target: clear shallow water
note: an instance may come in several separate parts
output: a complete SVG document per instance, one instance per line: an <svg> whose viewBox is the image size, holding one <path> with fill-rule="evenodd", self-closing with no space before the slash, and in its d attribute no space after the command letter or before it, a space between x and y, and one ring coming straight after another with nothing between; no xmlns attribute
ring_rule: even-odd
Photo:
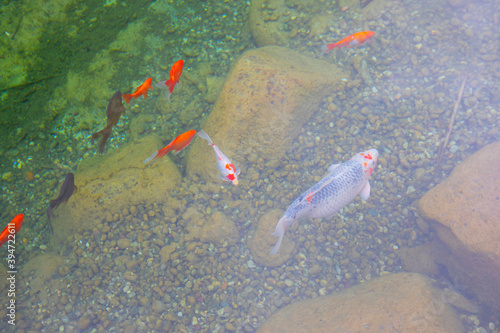
<svg viewBox="0 0 500 333"><path fill-rule="evenodd" d="M108 6L73 3L64 10L66 21L49 12L43 15L61 26L62 43L49 51L38 46L35 51L46 56L87 40L99 41L87 57L68 56L53 65L63 67L57 77L36 82L35 67L29 68L28 80L2 92L3 141L2 156L2 221L10 221L19 211L27 214L16 252L19 266L26 269L18 277L19 328L52 331L58 329L108 330L171 331L255 330L271 313L286 304L343 289L388 272L402 271L396 250L424 243L431 238L417 227L413 202L447 175L456 164L485 144L498 140L497 59L491 57L495 48L494 15L489 2L455 8L444 2L421 5L396 1L370 19L363 19L357 8L343 12L323 2L297 16L297 34L285 44L293 50L337 64L351 73L352 80L339 83L304 127L283 161L268 163L256 155L253 163L246 163L240 187L219 183L211 187L185 176L178 189L167 194L166 203L144 202L101 221L93 231L72 236L63 247L51 243L44 212L49 200L55 198L66 172L75 171L82 159L95 155L97 149L89 143L89 134L104 127L104 109L116 88L128 93L148 76L163 80L174 60L185 58L186 68L181 84L169 104L156 93L128 108L107 144L108 154L134 140L156 132L166 144L177 135L200 125L210 112L224 78L243 50L255 48L246 26L249 9L248 4L232 5L223 2L174 4L158 2L135 12L118 4ZM287 234L297 245L293 255L282 267L268 268L255 263L246 243L262 216L274 208L285 210L295 197L322 177L328 165L344 161L357 152L375 146L382 155L372 179L372 195L364 205L358 199L333 220L303 220ZM221 211L238 227L239 239L232 244L185 240L194 222L208 219L214 211ZM366 27L377 32L373 41L365 46L319 56L319 46ZM437 169L434 161L465 72L468 80L442 168ZM339 18L320 34L308 32L322 5L328 6L324 13ZM4 58L11 55L5 49L24 35L22 21L17 35L4 41ZM160 250L171 244L178 244L167 263L161 261ZM19 21L8 3L1 14L9 15L14 32ZM186 152L171 158L184 171ZM26 171L34 172L34 181L26 180ZM40 28L42 37L56 32ZM35 262L30 260L41 253L46 253Z"/></svg>

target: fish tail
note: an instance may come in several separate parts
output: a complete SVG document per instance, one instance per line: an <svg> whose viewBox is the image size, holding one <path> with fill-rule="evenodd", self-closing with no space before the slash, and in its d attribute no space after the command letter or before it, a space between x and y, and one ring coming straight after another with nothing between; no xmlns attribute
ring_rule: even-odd
<svg viewBox="0 0 500 333"><path fill-rule="evenodd" d="M324 44L326 45L322 45L321 48L321 55L322 55L328 51L329 50L328 45L329 44Z"/></svg>
<svg viewBox="0 0 500 333"><path fill-rule="evenodd" d="M144 164L146 164L153 160L154 159L156 159L158 154L158 151L155 151L151 156L144 161Z"/></svg>
<svg viewBox="0 0 500 333"><path fill-rule="evenodd" d="M281 245L284 235L285 230L284 229L282 225L280 225L281 219L280 221L276 227L276 229L274 233L272 235L279 237L278 241L277 242L270 252L271 255L275 255L278 251Z"/></svg>
<svg viewBox="0 0 500 333"><path fill-rule="evenodd" d="M126 94L122 95L122 98L125 99L125 100L127 104L131 101L132 97L132 95L130 94Z"/></svg>
<svg viewBox="0 0 500 333"><path fill-rule="evenodd" d="M103 153L106 142L110 136L111 134L111 128L110 128L107 127L102 130L97 132L92 135L91 142L94 143L95 139L100 139L98 146L99 148L99 153Z"/></svg>
<svg viewBox="0 0 500 333"><path fill-rule="evenodd" d="M175 83L171 80L170 79L166 81L165 80L165 85L167 86L170 93L172 93L175 87Z"/></svg>
<svg viewBox="0 0 500 333"><path fill-rule="evenodd" d="M197 135L201 138L207 140L208 144L208 145L212 145L213 143L212 141L206 132L202 129L201 130L197 132Z"/></svg>

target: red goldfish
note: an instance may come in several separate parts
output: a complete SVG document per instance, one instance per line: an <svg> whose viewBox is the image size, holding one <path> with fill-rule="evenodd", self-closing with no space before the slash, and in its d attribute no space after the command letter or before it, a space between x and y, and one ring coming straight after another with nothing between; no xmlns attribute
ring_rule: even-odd
<svg viewBox="0 0 500 333"><path fill-rule="evenodd" d="M358 32L347 37L339 41L339 42L323 45L322 48L323 53L324 53L332 49L342 47L346 47L350 48L354 46L362 44L370 39L375 33L371 31L361 31L363 32Z"/></svg>
<svg viewBox="0 0 500 333"><path fill-rule="evenodd" d="M175 87L179 84L179 80L182 74L184 60L179 60L178 61L174 63L170 71L170 75L168 80L159 82L155 85L156 87L166 89L166 96L168 100Z"/></svg>
<svg viewBox="0 0 500 333"><path fill-rule="evenodd" d="M15 239L14 235L18 232L20 231L23 221L24 214L19 214L14 217L14 218L5 228L0 235L0 246L1 246L5 243L10 240L15 240Z"/></svg>
<svg viewBox="0 0 500 333"><path fill-rule="evenodd" d="M238 177L240 173L240 169L234 165L224 153L219 149L217 145L214 144L208 135L203 129L198 132L198 136L203 139L207 140L208 144L212 146L214 150L216 156L217 166L218 170L223 174L218 177L224 181L228 181L237 186L239 182Z"/></svg>
<svg viewBox="0 0 500 333"><path fill-rule="evenodd" d="M173 150L176 154L189 145L196 132L195 130L191 130L178 136L164 148L159 150L155 152L148 158L143 163L147 163L153 160L160 158L164 156Z"/></svg>
<svg viewBox="0 0 500 333"><path fill-rule="evenodd" d="M142 85L137 88L133 94L125 94L122 96L126 101L126 103L129 103L132 98L137 99L137 98L142 95L146 99L148 95L147 93L150 88L152 90L151 84L152 82L152 78L149 78L145 80L145 81Z"/></svg>

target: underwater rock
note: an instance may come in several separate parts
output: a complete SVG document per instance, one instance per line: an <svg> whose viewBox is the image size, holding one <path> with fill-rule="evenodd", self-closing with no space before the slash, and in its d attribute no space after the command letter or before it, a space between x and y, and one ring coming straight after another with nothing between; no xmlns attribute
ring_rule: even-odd
<svg viewBox="0 0 500 333"><path fill-rule="evenodd" d="M20 272L20 276L30 276L31 272L35 271L34 278L30 280L29 291L31 295L39 294L40 299L46 299L47 295L46 283L50 282L57 273L59 268L65 261L62 257L53 253L48 254L40 254L30 259L22 268Z"/></svg>
<svg viewBox="0 0 500 333"><path fill-rule="evenodd" d="M462 332L463 328L459 316L455 311L441 296L438 289L432 286L431 280L421 275L412 273L398 273L383 276L334 294L294 303L274 313L256 332L260 333L271 332L275 333L284 332L290 333L297 332L413 332Z"/></svg>
<svg viewBox="0 0 500 333"><path fill-rule="evenodd" d="M192 221L188 227L190 233L186 236L186 240L190 241L194 239L198 239L203 242L208 243L213 243L221 247L226 241L228 245L234 245L239 239L239 233L237 228L233 221L220 211L217 211L213 213L209 222L205 222L201 227L194 228L194 224Z"/></svg>
<svg viewBox="0 0 500 333"><path fill-rule="evenodd" d="M456 167L448 178L426 193L419 202L419 209L422 216L431 222L431 226L461 264L461 269L454 267L447 267L453 279L458 279L467 289L467 293L476 295L482 303L491 307L495 312L500 313L500 256L500 230L498 226L500 215L500 141L484 147Z"/></svg>
<svg viewBox="0 0 500 333"><path fill-rule="evenodd" d="M139 205L165 202L169 198L168 193L178 187L181 180L181 175L174 163L166 156L151 165L146 165L142 162L151 152L162 148L163 144L156 135L150 135L142 139L128 144L119 149L110 150L106 156L96 156L83 160L75 173L75 183L79 189L67 204L59 208L53 223L55 241L64 241L68 236L73 235L78 231L92 230L108 216L117 216L121 219L123 210L135 205Z"/></svg>
<svg viewBox="0 0 500 333"><path fill-rule="evenodd" d="M284 211L277 209L270 211L263 216L262 217L259 222L256 230L252 235L252 237L248 239L247 244L253 256L254 261L262 265L269 267L275 267L283 265L291 256L295 245L295 243L288 239L285 234L280 250L276 255L271 255L270 252L278 238L272 234L275 230L277 223L283 215Z"/></svg>
<svg viewBox="0 0 500 333"><path fill-rule="evenodd" d="M302 127L317 110L322 99L330 94L335 94L337 86L342 78L347 78L348 74L327 62L304 56L285 47L270 46L245 52L234 66L227 78L213 110L202 127L215 143L234 164L242 170L243 180L245 160L253 160L257 156L268 162L280 160L291 147ZM205 180L212 179L219 181L213 150L202 140L195 140L189 152L187 170L188 175L201 175Z"/></svg>

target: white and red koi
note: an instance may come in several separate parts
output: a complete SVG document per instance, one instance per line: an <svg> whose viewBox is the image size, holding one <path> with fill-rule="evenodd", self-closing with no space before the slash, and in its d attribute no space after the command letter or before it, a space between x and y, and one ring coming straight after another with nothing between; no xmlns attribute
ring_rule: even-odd
<svg viewBox="0 0 500 333"><path fill-rule="evenodd" d="M368 179L375 168L377 164L378 153L376 149L372 149L359 153L343 164L336 164L332 165L328 168L329 174L309 189L303 193L289 206L284 215L279 221L273 234L279 238L278 241L271 251L271 254L276 254L280 247L286 229L291 226L302 217L313 218L333 217L336 212L349 203L359 194L363 200L367 200L370 194L370 184Z"/></svg>
<svg viewBox="0 0 500 333"><path fill-rule="evenodd" d="M225 181L228 181L235 185L238 185L238 176L240 173L240 169L234 166L234 165L229 159L212 141L208 135L204 130L201 130L196 133L201 138L207 140L208 144L212 146L214 150L216 157L217 163L217 167L222 174L218 177Z"/></svg>

